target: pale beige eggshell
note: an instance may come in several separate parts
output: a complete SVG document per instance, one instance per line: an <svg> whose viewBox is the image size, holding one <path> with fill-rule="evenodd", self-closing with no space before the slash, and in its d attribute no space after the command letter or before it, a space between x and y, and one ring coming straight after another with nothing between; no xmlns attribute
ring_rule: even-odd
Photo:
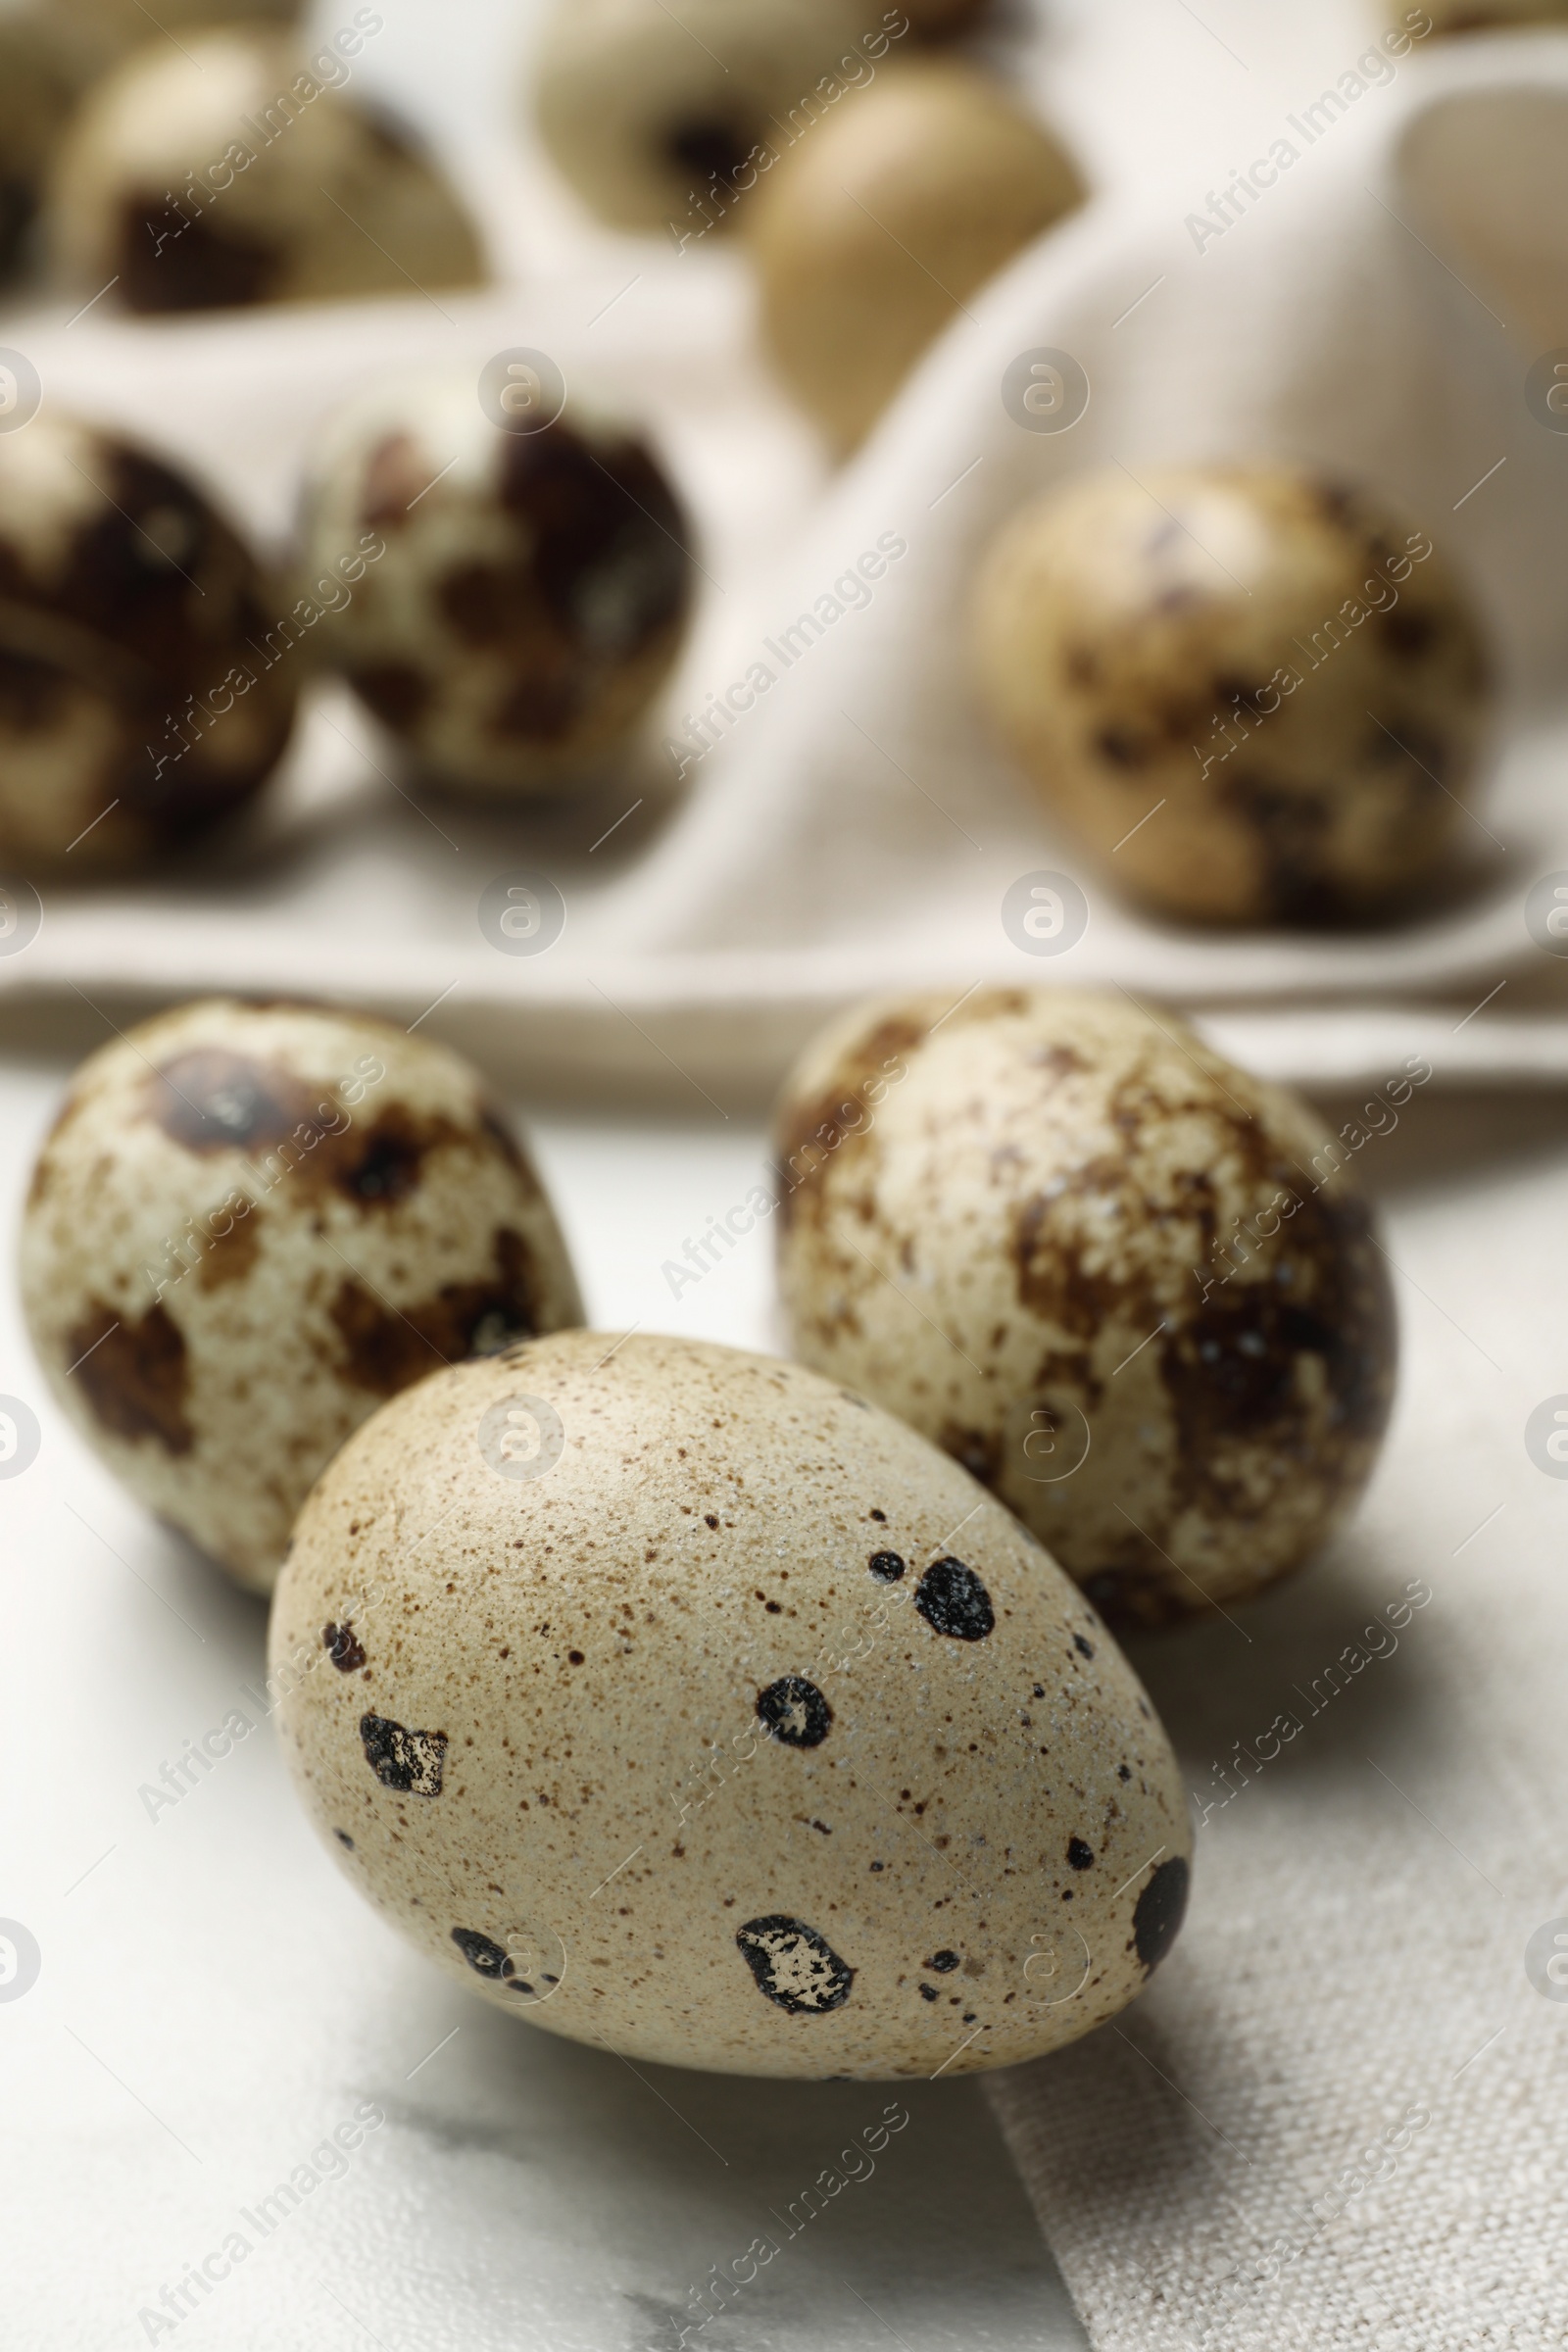
<svg viewBox="0 0 1568 2352"><path fill-rule="evenodd" d="M1173 1755L1139 1683L1091 1608L1012 1517L911 1430L802 1366L674 1338L568 1333L436 1375L384 1407L342 1450L306 1504L274 1604L270 1647L286 1752L307 1809L356 1885L430 1960L512 2014L639 2059L760 2075L883 2077L964 2073L1028 2057L1080 2035L1133 1998L1180 1926L1191 1844Z"/></svg>
<svg viewBox="0 0 1568 2352"><path fill-rule="evenodd" d="M1381 911L1433 888L1476 830L1463 806L1480 762L1490 707L1490 667L1476 612L1428 533L1376 499L1287 466L1104 468L1034 502L1007 521L982 557L970 618L981 708L1049 807L1066 817L1117 887L1164 911L1214 922L1311 922Z"/></svg>
<svg viewBox="0 0 1568 2352"><path fill-rule="evenodd" d="M836 448L845 452L862 439L927 345L960 315L964 301L1022 248L1084 201L1085 181L1065 148L994 78L951 56L890 56L868 87L855 89L792 141L777 138L777 156L736 216L759 272L762 336L783 381Z"/></svg>
<svg viewBox="0 0 1568 2352"><path fill-rule="evenodd" d="M531 433L502 430L479 406L472 373L399 375L370 387L328 423L313 453L302 526L307 565L300 584L326 606L318 630L318 658L338 667L421 771L437 782L504 801L585 783L628 737L669 673L684 638L696 577L687 514L656 452L632 424L579 397L552 423ZM353 587L332 584L347 555Z"/></svg>
<svg viewBox="0 0 1568 2352"><path fill-rule="evenodd" d="M335 52L318 73L306 46L286 31L249 24L191 34L181 45L159 42L135 52L92 86L60 146L51 182L51 228L56 259L67 278L95 292L114 281L113 302L150 314L474 285L486 274L477 232L447 177L403 127L353 87L354 63Z"/></svg>
<svg viewBox="0 0 1568 2352"><path fill-rule="evenodd" d="M111 1043L83 1063L36 1164L23 1223L20 1277L29 1333L52 1393L88 1442L132 1492L253 1591L270 1592L300 1502L338 1446L388 1395L469 1350L581 1320L577 1287L552 1208L528 1158L490 1107L477 1072L446 1049L363 1014L212 998L156 1017Z"/></svg>
<svg viewBox="0 0 1568 2352"><path fill-rule="evenodd" d="M613 226L688 239L730 224L731 171L816 100L818 85L847 55L858 59L849 72L876 71L859 46L868 33L886 52L889 35L858 0L561 0L546 21L530 66L529 100L541 139L557 168L590 211ZM714 198L713 167L721 171L725 195Z"/></svg>
<svg viewBox="0 0 1568 2352"><path fill-rule="evenodd" d="M794 1348L801 1358L870 1396L952 1452L1025 1521L1114 1623L1161 1624L1248 1598L1311 1556L1348 1519L1376 1461L1393 1396L1396 1345L1390 1280L1348 1147L1297 1098L1222 1060L1174 1016L1111 995L1021 988L898 998L860 1006L821 1033L787 1080L777 1110L779 1282ZM1422 1076L1396 1072L1407 1102Z"/></svg>

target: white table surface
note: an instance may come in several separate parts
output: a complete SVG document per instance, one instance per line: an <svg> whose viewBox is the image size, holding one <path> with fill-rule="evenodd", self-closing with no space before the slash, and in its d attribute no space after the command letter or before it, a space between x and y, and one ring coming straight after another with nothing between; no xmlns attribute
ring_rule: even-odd
<svg viewBox="0 0 1568 2352"><path fill-rule="evenodd" d="M716 2352L811 2346L814 2352L1064 2352L1085 2342L976 2083L783 2085L631 2065L509 2020L430 1972L358 1897L306 1826L266 1723L178 1801L151 1817L137 1790L263 1682L265 1613L122 1494L53 1408L26 1348L11 1269L27 1169L66 1074L64 1064L0 1063L0 1392L30 1403L44 1429L36 1462L0 1486L0 1920L21 1921L40 1947L37 1982L0 2011L0 2341L24 2352L103 2352L154 2342L212 2352L626 2352L674 2347L708 2271L734 2261L877 2117L896 2092L911 2118L863 2177L788 2240L726 2319L686 2339ZM763 1236L672 1301L660 1267L762 1173L760 1129L547 1120L529 1122L597 1322L769 1346L772 1261ZM387 2121L265 2239L243 2217L368 2098ZM141 2318L204 2257L221 2275L223 2239L237 2227L253 2249L172 2328Z"/></svg>

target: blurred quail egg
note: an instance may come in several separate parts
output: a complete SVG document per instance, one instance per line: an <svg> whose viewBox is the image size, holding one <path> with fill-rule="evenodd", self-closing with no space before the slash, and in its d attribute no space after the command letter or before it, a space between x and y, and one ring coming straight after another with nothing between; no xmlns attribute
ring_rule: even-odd
<svg viewBox="0 0 1568 2352"><path fill-rule="evenodd" d="M1022 248L1078 205L1086 192L1077 168L1050 131L1021 109L998 82L955 59L930 56L890 61L873 81L781 152L746 205L743 226L759 271L763 338L786 385L837 448L849 449L862 439L927 345L961 313L963 302Z"/></svg>
<svg viewBox="0 0 1568 2352"><path fill-rule="evenodd" d="M0 603L0 867L115 870L181 845L253 796L277 761L292 727L298 681L276 636L280 592L198 486L163 459L114 434L46 407L22 428L0 435L0 564L7 582Z"/></svg>
<svg viewBox="0 0 1568 2352"><path fill-rule="evenodd" d="M1172 1016L1110 996L1022 989L889 1000L848 1014L808 1048L777 1107L781 1287L797 1354L905 1418L961 1461L1035 1532L1112 1622L1157 1624L1250 1595L1301 1563L1347 1520L1374 1465L1390 1408L1396 1366L1395 1319L1385 1261L1348 1164L1352 1154L1298 1099L1225 1062ZM1429 1071L1401 1078L1404 1102Z"/></svg>
<svg viewBox="0 0 1568 2352"><path fill-rule="evenodd" d="M79 1071L35 1168L24 1222L21 1282L31 1340L57 1400L122 1483L253 1591L270 1590L299 1503L338 1445L386 1397L456 1359L581 1319L575 1281L551 1206L528 1159L487 1102L478 1074L455 1054L364 1014L213 998L156 1017L93 1054Z"/></svg>
<svg viewBox="0 0 1568 2352"><path fill-rule="evenodd" d="M537 431L501 430L481 409L471 377L404 380L376 390L337 419L316 454L304 526L313 579L329 579L344 550L380 545L350 595L334 600L319 629L321 651L429 775L475 792L509 797L557 788L584 774L632 729L675 662L693 595L687 518L658 459L636 430L578 403Z"/></svg>
<svg viewBox="0 0 1568 2352"><path fill-rule="evenodd" d="M270 1642L286 1751L308 1812L356 1885L420 1951L502 2009L641 2061L802 2078L958 2075L1028 2057L1077 2037L1133 1998L1175 1936L1185 1907L1191 1841L1173 1754L1137 1680L1089 1605L1012 1517L914 1432L809 1371L775 1360L673 1338L567 1333L438 1374L392 1401L348 1443L306 1503L274 1604Z"/></svg>
<svg viewBox="0 0 1568 2352"><path fill-rule="evenodd" d="M141 50L94 85L74 120L59 154L52 183L52 228L58 260L69 278L95 291L113 282L116 299L137 312L167 313L264 303L389 295L478 283L484 272L476 232L453 189L408 131L377 106L346 90L351 65L331 46L310 53L286 32L245 25Z"/></svg>
<svg viewBox="0 0 1568 2352"><path fill-rule="evenodd" d="M972 627L980 691L988 714L1048 805L1064 815L1133 896L1173 914L1223 923L1312 922L1379 912L1430 886L1449 861L1489 713L1489 667L1475 612L1431 539L1370 498L1286 466L1106 469L1029 505L1002 529L980 565Z"/></svg>
<svg viewBox="0 0 1568 2352"><path fill-rule="evenodd" d="M823 79L866 78L889 48L891 11L870 33L855 0L561 0L546 24L532 67L532 101L540 135L556 167L594 215L619 228L696 235L724 219L729 196L756 179L755 157L826 109Z"/></svg>
<svg viewBox="0 0 1568 2352"><path fill-rule="evenodd" d="M55 21L18 11L0 16L0 277L10 273L23 258L50 160L62 132L76 92L77 80L68 49Z"/></svg>

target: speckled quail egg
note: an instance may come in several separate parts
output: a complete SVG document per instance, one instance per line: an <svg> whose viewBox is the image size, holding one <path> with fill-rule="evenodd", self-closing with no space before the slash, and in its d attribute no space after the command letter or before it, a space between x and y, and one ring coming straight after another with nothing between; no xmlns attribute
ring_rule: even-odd
<svg viewBox="0 0 1568 2352"><path fill-rule="evenodd" d="M1019 1524L915 1432L803 1367L685 1339L570 1333L435 1375L385 1407L344 1447L305 1506L274 1603L270 1646L286 1750L308 1811L356 1884L427 1957L512 2014L639 2059L766 2076L868 2078L974 2072L1071 2041L1131 2000L1174 1937L1186 1903L1191 1842L1173 1756L1140 1685L1093 1611Z"/></svg>
<svg viewBox="0 0 1568 2352"><path fill-rule="evenodd" d="M855 0L561 0L544 28L531 68L531 100L541 139L559 171L595 216L624 229L695 235L723 220L730 196L754 184L761 157L833 102L819 85L830 80L835 98L849 80L869 78L887 52L902 12L891 9L871 27Z"/></svg>
<svg viewBox="0 0 1568 2352"><path fill-rule="evenodd" d="M367 1015L215 998L155 1017L92 1055L79 1071L35 1168L22 1234L22 1287L31 1339L55 1396L94 1448L131 1491L253 1591L270 1590L300 1501L336 1447L385 1398L451 1361L581 1319L575 1281L551 1206L527 1157L487 1102L478 1073L452 1053Z"/></svg>
<svg viewBox="0 0 1568 2352"><path fill-rule="evenodd" d="M1086 190L1077 169L1053 134L988 76L948 57L892 60L876 78L782 152L742 216L749 248L759 270L763 339L786 385L836 446L846 450L861 440L927 345L959 315L965 301L1009 259L1080 203Z"/></svg>
<svg viewBox="0 0 1568 2352"><path fill-rule="evenodd" d="M1432 886L1448 863L1481 749L1490 703L1488 655L1470 602L1426 532L1393 516L1379 501L1287 466L1260 466L1102 471L1030 505L1004 526L982 560L974 600L973 632L980 694L987 713L1052 809L1060 812L1129 893L1164 912L1217 923L1318 922L1379 913Z"/></svg>
<svg viewBox="0 0 1568 2352"><path fill-rule="evenodd" d="M66 275L94 293L114 282L113 300L147 314L376 294L410 296L428 289L475 284L484 273L476 233L453 189L409 132L377 106L343 87L352 69L334 49L308 52L287 33L247 25L139 51L93 86L59 151L51 188L51 227L57 257Z"/></svg>
<svg viewBox="0 0 1568 2352"><path fill-rule="evenodd" d="M778 1110L781 1288L797 1353L907 1420L962 1462L1032 1529L1113 1623L1158 1624L1250 1596L1301 1563L1344 1524L1372 1470L1390 1409L1396 1345L1387 1267L1348 1167L1353 1152L1295 1097L1225 1062L1175 1018L1117 998L1047 988L887 1000L845 1016L810 1046L786 1085ZM1405 1102L1428 1069L1399 1079Z"/></svg>
<svg viewBox="0 0 1568 2352"><path fill-rule="evenodd" d="M481 409L472 377L394 380L362 399L331 426L316 456L304 525L313 577L329 577L342 550L380 543L351 596L334 602L319 629L320 650L432 778L504 798L554 789L581 778L633 728L674 662L693 597L687 519L659 459L636 430L579 401L537 431L504 431Z"/></svg>
<svg viewBox="0 0 1568 2352"><path fill-rule="evenodd" d="M275 634L282 593L197 485L158 455L47 406L23 427L0 436L0 868L114 871L186 843L254 795L276 763L292 728L299 680Z"/></svg>

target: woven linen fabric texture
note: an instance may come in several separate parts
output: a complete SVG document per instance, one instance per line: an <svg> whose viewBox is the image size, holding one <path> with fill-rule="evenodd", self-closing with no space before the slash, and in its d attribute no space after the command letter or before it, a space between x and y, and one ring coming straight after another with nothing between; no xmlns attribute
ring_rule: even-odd
<svg viewBox="0 0 1568 2352"><path fill-rule="evenodd" d="M1568 1989L1546 1977L1554 1922L1568 1951L1568 1720L1562 1704L1568 1487L1525 1423L1568 1385L1559 1337L1568 1313L1568 1260L1560 1245L1568 1148L1399 1197L1386 1225L1403 1321L1402 1390L1384 1463L1352 1531L1323 1560L1232 1622L1219 1617L1132 1650L1177 1745L1200 1828L1191 1917L1147 1995L1112 2026L1054 2056L990 2079L991 2097L1098 2352L1557 2352L1568 2336Z"/></svg>

